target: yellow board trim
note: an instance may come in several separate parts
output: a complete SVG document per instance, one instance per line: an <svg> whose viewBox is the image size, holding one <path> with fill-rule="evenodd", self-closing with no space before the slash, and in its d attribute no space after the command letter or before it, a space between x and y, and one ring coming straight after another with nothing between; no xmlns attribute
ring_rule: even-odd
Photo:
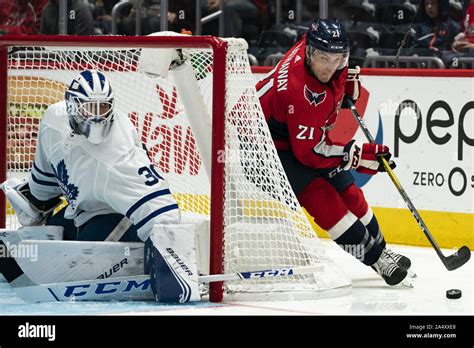
<svg viewBox="0 0 474 348"><path fill-rule="evenodd" d="M418 210L420 215L439 246L443 248L458 248L464 245L474 250L474 214ZM414 218L408 209L388 208L372 207L373 211L377 218L381 229L386 241L391 244L398 244L420 246L432 246L429 242ZM308 218L319 237L328 238L328 234L314 223L312 217L307 214Z"/></svg>
<svg viewBox="0 0 474 348"><path fill-rule="evenodd" d="M458 248L464 245L474 250L474 214L430 211L426 210L419 210L420 215L440 247L445 248ZM374 214L376 215L381 229L386 241L391 244L398 244L420 246L431 246L421 229L408 209L388 208L373 207ZM191 202L190 206L183 206L182 209L201 213L208 214L209 201L203 201L207 204L202 204L199 199L201 195L197 195L196 200ZM319 237L328 238L328 234L314 223L313 218L305 211L307 217ZM7 201L7 214L13 214L13 211ZM181 194L176 197L179 204L183 204ZM65 201L61 206L65 206ZM195 207L193 203L197 203Z"/></svg>

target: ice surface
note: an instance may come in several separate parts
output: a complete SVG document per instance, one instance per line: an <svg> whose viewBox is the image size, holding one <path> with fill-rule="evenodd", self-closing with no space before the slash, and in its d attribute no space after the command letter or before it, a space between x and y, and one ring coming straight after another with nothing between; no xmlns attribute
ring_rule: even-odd
<svg viewBox="0 0 474 348"><path fill-rule="evenodd" d="M447 271L432 248L426 248L392 245L392 249L409 257L418 276L413 281L414 288L410 289L401 286L390 287L370 268L363 265L347 254L341 254L332 248L339 248L333 242L325 241L328 245L329 251L334 250L335 261L353 280L352 294L345 296L325 299L301 301L255 302L234 302L215 304L205 302L183 305L165 305L152 302L107 302L53 303L27 304L15 295L6 282L0 280L0 315L97 315L101 314L142 315L319 315L474 315L473 305L474 269L472 260L457 270ZM445 295L447 289L462 289L463 297L457 300L448 300ZM455 250L443 250L445 255L451 254Z"/></svg>

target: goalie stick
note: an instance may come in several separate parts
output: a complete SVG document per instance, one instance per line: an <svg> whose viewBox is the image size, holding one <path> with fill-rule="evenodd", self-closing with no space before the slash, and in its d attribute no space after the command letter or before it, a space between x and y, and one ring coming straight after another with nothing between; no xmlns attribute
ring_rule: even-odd
<svg viewBox="0 0 474 348"><path fill-rule="evenodd" d="M444 256L437 243L413 204L385 158L381 157L380 159L387 173L400 194L423 232L435 250L445 267L450 271L457 269L466 263L470 258L471 253L469 247L463 246L453 254L449 256ZM365 136L370 143L375 143L375 140L365 124L362 118L359 114L352 100L346 96L345 101L350 108L354 116Z"/></svg>
<svg viewBox="0 0 474 348"><path fill-rule="evenodd" d="M150 287L150 277L147 275L140 275L103 279L86 280L51 284L34 284L28 281L23 273L21 281L23 285L19 285L14 282L11 284L16 294L20 296L23 300L30 302L49 302L60 301L58 302L93 300L150 300L154 298ZM288 276L300 274L305 274L320 271L323 266L308 266L306 267L273 269L261 271L202 276L198 277L199 283L206 283L222 281L240 280L273 277Z"/></svg>
<svg viewBox="0 0 474 348"><path fill-rule="evenodd" d="M16 293L23 299L30 302L70 301L81 300L142 300L153 299L149 285L150 275L130 275L122 277L113 277L105 279L79 280L48 284L35 284L22 270L14 258L8 257L0 261L0 272L10 284ZM311 266L279 268L248 272L198 276L199 283L205 283L254 279L263 278L270 278L312 273L324 270L324 264Z"/></svg>

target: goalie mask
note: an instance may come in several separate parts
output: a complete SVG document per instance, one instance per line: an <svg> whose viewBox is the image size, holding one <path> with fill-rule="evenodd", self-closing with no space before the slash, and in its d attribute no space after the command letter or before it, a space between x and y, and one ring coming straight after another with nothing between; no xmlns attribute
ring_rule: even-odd
<svg viewBox="0 0 474 348"><path fill-rule="evenodd" d="M87 70L80 73L72 82L68 90L66 90L65 97L70 126L78 134L85 136L87 140L94 144L99 144L106 138L110 131L113 122L114 114L113 115L114 102L113 91L105 75L100 72L93 70Z"/></svg>
<svg viewBox="0 0 474 348"><path fill-rule="evenodd" d="M343 26L339 21L328 19L318 19L313 22L306 34L306 53L307 63L314 75L323 83L328 82L336 70L344 68L348 63L350 47L349 39Z"/></svg>

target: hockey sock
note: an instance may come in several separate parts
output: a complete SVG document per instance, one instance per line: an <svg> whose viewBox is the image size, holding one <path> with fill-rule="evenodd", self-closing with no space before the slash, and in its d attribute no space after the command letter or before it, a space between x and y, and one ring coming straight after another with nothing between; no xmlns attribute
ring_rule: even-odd
<svg viewBox="0 0 474 348"><path fill-rule="evenodd" d="M369 207L367 212L361 219L360 217L360 221L364 224L371 235L375 240L375 242L379 244L382 248L382 249L386 247L386 243L382 234L377 220L371 208Z"/></svg>
<svg viewBox="0 0 474 348"><path fill-rule="evenodd" d="M385 248L386 243L382 234L377 220L372 210L368 205L366 201L363 193L361 189L352 184L352 185L342 192L341 191L341 196L344 202L351 212L360 219L360 220L366 227L370 234L375 240L376 243L381 245L382 249Z"/></svg>
<svg viewBox="0 0 474 348"><path fill-rule="evenodd" d="M337 225L327 232L333 237L334 237L338 234L337 238L333 239L340 247L366 265L373 265L379 258L383 249L380 244L376 242L364 225L364 224L349 212L346 216L352 215L354 222L342 233L337 233L338 226Z"/></svg>

